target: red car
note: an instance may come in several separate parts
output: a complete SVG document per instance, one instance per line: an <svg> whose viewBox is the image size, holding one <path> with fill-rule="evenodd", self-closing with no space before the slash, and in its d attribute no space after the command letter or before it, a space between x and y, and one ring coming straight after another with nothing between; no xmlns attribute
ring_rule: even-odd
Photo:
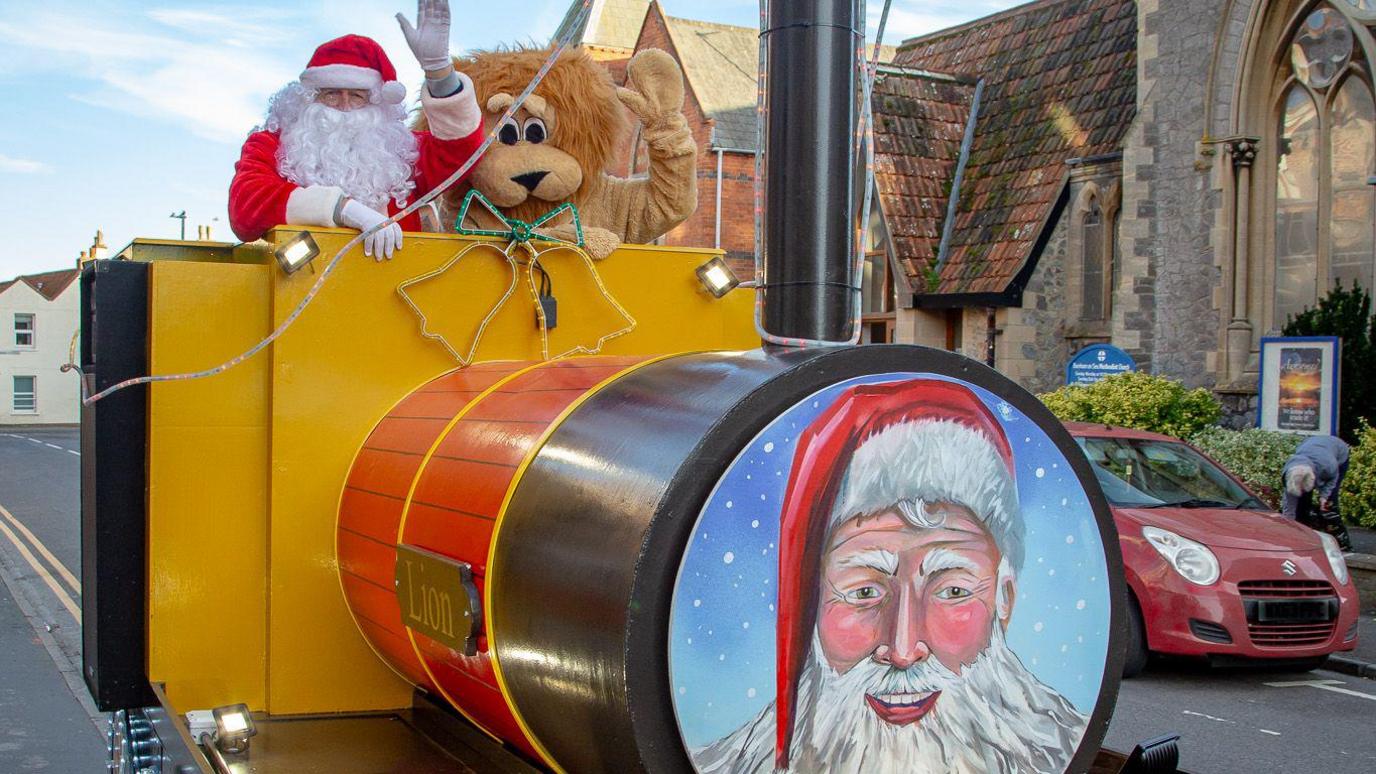
<svg viewBox="0 0 1376 774"><path fill-rule="evenodd" d="M1168 436L1106 425L1065 423L1091 462L1112 511L1119 536L1130 599L1128 652L1123 673L1128 677L1142 671L1151 652L1204 657L1216 663L1263 659L1289 667L1315 669L1331 652L1352 650L1357 645L1359 598L1336 540L1276 514L1219 465L1188 444Z"/></svg>

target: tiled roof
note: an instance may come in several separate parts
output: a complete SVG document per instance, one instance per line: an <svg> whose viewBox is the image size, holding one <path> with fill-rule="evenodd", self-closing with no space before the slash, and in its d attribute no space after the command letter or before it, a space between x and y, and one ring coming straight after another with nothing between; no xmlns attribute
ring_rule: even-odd
<svg viewBox="0 0 1376 774"><path fill-rule="evenodd" d="M758 31L754 28L667 17L665 22L688 82L705 114L716 121L716 146L753 152L756 144L756 113L758 58Z"/></svg>
<svg viewBox="0 0 1376 774"><path fill-rule="evenodd" d="M1137 16L1133 0L1041 0L966 25L903 43L895 61L896 65L981 79L984 85L947 254L938 277L927 277L941 228L933 234L932 221L944 221L951 177L938 177L953 169L950 144L969 114L969 88L885 80L875 128L888 134L889 140L876 139L877 163L882 172L881 205L914 289L942 294L1005 293L1026 264L1062 193L1069 159L1117 152L1135 114ZM898 141L916 130L933 140L929 146ZM899 129L885 129L887 122L897 122Z"/></svg>
<svg viewBox="0 0 1376 774"><path fill-rule="evenodd" d="M49 301L55 300L79 275L79 271L75 269L65 269L49 272L19 276L12 280L0 282L0 292L3 292L16 283L23 282Z"/></svg>
<svg viewBox="0 0 1376 774"><path fill-rule="evenodd" d="M575 41L586 45L630 50L635 47L650 0L595 0ZM569 13L577 13L582 4L575 4Z"/></svg>
<svg viewBox="0 0 1376 774"><path fill-rule="evenodd" d="M881 209L897 256L917 293L928 289L928 276L937 256L947 211L949 197L976 87L970 83L880 73L874 88L875 181Z"/></svg>
<svg viewBox="0 0 1376 774"><path fill-rule="evenodd" d="M688 81L705 114L716 121L716 146L750 152L756 149L756 110L759 43L759 32L756 28L669 17L665 17L666 25ZM897 48L886 45L881 47L881 61L891 61L896 54Z"/></svg>

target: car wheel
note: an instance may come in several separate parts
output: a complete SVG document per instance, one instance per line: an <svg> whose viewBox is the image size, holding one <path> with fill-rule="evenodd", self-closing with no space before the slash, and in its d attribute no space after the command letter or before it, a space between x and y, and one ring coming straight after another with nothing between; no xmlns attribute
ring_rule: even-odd
<svg viewBox="0 0 1376 774"><path fill-rule="evenodd" d="M1135 677L1143 671L1147 664L1149 656L1144 621L1139 605L1133 596L1129 591L1128 598L1128 632L1122 676L1125 679Z"/></svg>

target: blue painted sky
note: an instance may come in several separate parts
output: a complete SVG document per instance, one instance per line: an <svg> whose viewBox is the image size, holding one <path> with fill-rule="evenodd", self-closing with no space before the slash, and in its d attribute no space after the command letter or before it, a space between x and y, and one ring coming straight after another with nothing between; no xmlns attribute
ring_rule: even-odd
<svg viewBox="0 0 1376 774"><path fill-rule="evenodd" d="M0 256L0 278L70 266L100 227L113 250L137 236L175 239L180 225L167 215L185 209L190 236L198 224L210 224L219 238L229 239L225 195L241 141L262 116L267 97L299 73L316 44L344 33L359 33L378 39L391 56L404 83L418 83L421 77L392 17L400 10L414 15L415 4L403 1L347 0L209 2L113 0L0 0L0 88L7 116L0 124L0 230L8 237ZM453 51L517 41L547 39L569 6L568 0L513 0L501 4L453 0ZM887 40L892 43L1017 5L1011 0L895 0ZM757 5L747 0L662 0L669 14L751 26L757 25ZM873 25L882 2L869 1Z"/></svg>
<svg viewBox="0 0 1376 774"><path fill-rule="evenodd" d="M696 748L737 728L774 699L778 518L798 431L829 405L836 394L850 385L924 375L904 374L871 377L845 382L824 390L778 418L745 449L725 475L700 517L676 587L671 620L670 668L676 709L688 745ZM1010 646L1041 680L1061 692L1085 714L1090 714L1098 694L1107 648L1109 598L1102 548L1088 501L1061 454L1043 432L1022 414L981 388L973 388L999 418L1014 452L1020 501L1027 529L1026 554L1009 631Z"/></svg>

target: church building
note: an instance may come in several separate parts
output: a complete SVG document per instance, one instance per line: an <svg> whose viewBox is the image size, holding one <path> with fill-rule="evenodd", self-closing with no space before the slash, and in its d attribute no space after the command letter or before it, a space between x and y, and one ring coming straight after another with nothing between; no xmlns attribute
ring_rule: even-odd
<svg viewBox="0 0 1376 774"><path fill-rule="evenodd" d="M1376 286L1376 117L1372 65L1376 52L1376 0L1037 0L963 25L903 41L881 70L875 90L876 212L864 275L866 340L909 342L962 351L992 365L1036 392L1062 385L1066 361L1081 347L1104 341L1126 350L1142 369L1215 390L1237 423L1247 423L1255 408L1259 342L1338 283ZM751 145L726 149L713 135L745 141L737 119L746 96L746 86L716 87L713 78L728 70L748 84L756 68L752 30L674 20L645 0L605 0L603 13L643 13L636 47L671 49L684 66L701 129L700 208L669 241L724 248L745 259L754 234L719 227L720 218L749 214ZM726 173L725 154L737 150L743 162ZM727 230L739 244L707 241Z"/></svg>

